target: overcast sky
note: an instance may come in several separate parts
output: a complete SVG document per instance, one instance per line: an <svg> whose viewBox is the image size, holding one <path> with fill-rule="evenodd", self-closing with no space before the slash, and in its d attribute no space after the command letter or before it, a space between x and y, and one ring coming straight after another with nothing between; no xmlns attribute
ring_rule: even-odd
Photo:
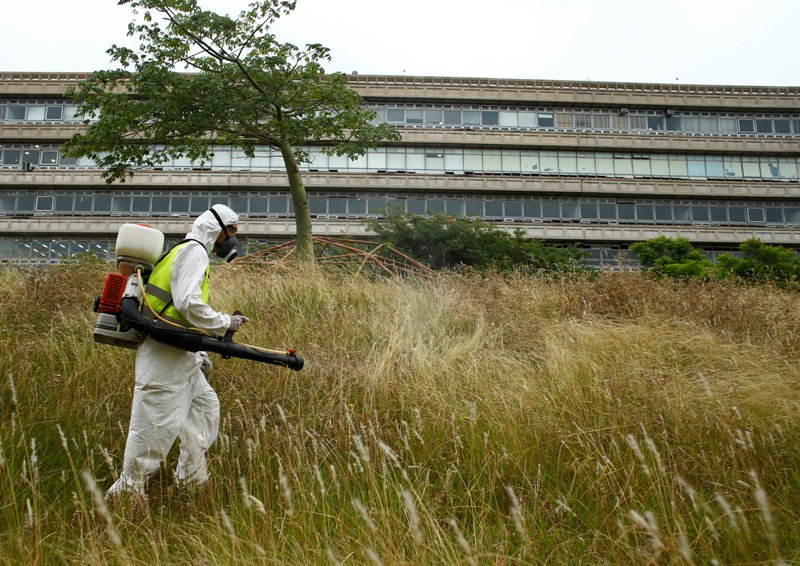
<svg viewBox="0 0 800 566"><path fill-rule="evenodd" d="M378 0L298 0L296 11L281 20L275 30L280 40L302 45L316 41L330 48L334 59L325 70L373 74L680 83L800 86L797 57L800 53L800 0L405 0L397 3ZM24 0L0 19L0 71L90 71L112 67L105 50L112 44L131 42L125 35L131 11L114 0ZM198 0L202 8L235 15L250 3L246 0Z"/></svg>

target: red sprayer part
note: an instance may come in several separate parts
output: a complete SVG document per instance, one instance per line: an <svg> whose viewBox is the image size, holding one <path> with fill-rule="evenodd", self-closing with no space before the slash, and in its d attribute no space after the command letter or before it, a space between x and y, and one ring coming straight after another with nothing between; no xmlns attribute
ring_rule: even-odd
<svg viewBox="0 0 800 566"><path fill-rule="evenodd" d="M120 307L122 298L127 282L128 276L114 273L107 274L107 276L99 305L98 312L116 315L120 314Z"/></svg>

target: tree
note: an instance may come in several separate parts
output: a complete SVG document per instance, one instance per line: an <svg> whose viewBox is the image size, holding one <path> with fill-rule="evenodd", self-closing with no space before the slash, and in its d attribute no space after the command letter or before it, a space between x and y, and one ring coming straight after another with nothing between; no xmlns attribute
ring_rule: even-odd
<svg viewBox="0 0 800 566"><path fill-rule="evenodd" d="M778 246L773 246L765 244L757 238L751 238L741 244L739 248L742 257L736 257L730 254L721 254L717 261L717 272L720 277L738 277L746 280L757 281L771 281L782 284L797 281L800 276L800 259L795 251Z"/></svg>
<svg viewBox="0 0 800 566"><path fill-rule="evenodd" d="M521 267L540 269L573 269L581 264L584 253L576 246L561 248L546 245L542 241L525 238L520 230L513 235L497 229L480 219L453 218L441 214L428 217L402 214L393 211L383 220L370 222L369 226L377 235L379 240L387 243L435 269L470 266L480 270L493 269L505 271Z"/></svg>
<svg viewBox="0 0 800 566"><path fill-rule="evenodd" d="M642 268L658 275L678 279L695 278L708 278L710 270L713 266L712 262L700 251L694 248L689 240L685 238L671 238L660 236L644 242L638 242L631 245L630 249L636 256Z"/></svg>
<svg viewBox="0 0 800 566"><path fill-rule="evenodd" d="M295 0L257 0L236 19L201 10L196 0L118 0L133 9L134 21L128 25L128 36L139 38L139 50L113 45L108 52L118 69L98 71L66 95L77 102L81 116L98 120L66 143L65 151L72 156L89 156L105 169L106 182L123 181L138 168L156 166L176 157L187 157L200 164L210 162L216 144L238 147L251 158L258 143L278 150L283 158L295 211L298 255L313 260L310 211L299 165L309 159L302 146L307 143L322 143L325 153L355 157L384 140L397 141L401 138L393 126L370 124L375 115L348 86L345 74L325 74L322 63L330 60L329 50L318 44L309 44L303 49L278 41L269 29L278 18L294 10ZM177 72L179 66L190 72Z"/></svg>

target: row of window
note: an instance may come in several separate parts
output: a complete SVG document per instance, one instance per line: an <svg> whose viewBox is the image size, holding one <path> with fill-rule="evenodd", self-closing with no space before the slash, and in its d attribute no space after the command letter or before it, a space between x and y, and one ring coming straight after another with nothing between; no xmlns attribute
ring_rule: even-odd
<svg viewBox="0 0 800 566"><path fill-rule="evenodd" d="M302 171L367 172L372 173L405 172L425 174L483 174L570 175L627 178L795 180L800 179L800 158L792 156L716 155L557 151L506 149L479 149L420 147L382 147L370 150L363 156L354 159L323 154L319 146L306 147L310 161L300 167ZM231 146L217 146L209 164L192 163L188 158L173 159L158 168L168 170L209 169L217 171L285 170L280 151L259 145L252 159ZM5 144L0 147L0 168L97 168L96 164L88 158L73 159L62 156L57 144Z"/></svg>
<svg viewBox="0 0 800 566"><path fill-rule="evenodd" d="M608 131L662 131L693 134L748 135L800 135L800 116L788 114L722 113L665 110L661 111L594 109L548 108L500 106L395 104L376 103L368 106L377 112L375 123L384 122L400 126L501 128L516 129L574 129ZM53 101L0 101L0 121L45 123L82 122L82 118L76 117L77 107L69 102Z"/></svg>
<svg viewBox="0 0 800 566"><path fill-rule="evenodd" d="M0 263L9 262L20 264L56 264L69 259L74 256L89 253L103 260L114 261L115 255L113 250L115 241L107 238L80 239L60 238L46 238L0 237ZM584 265L596 268L616 268L621 265L623 258L625 263L635 265L635 256L623 245L590 245L583 248L585 254ZM244 255L269 247L277 242L241 236L239 246ZM721 253L737 253L733 250L709 249L703 251L712 260ZM178 242L174 239L169 239L164 243L167 248Z"/></svg>
<svg viewBox="0 0 800 566"><path fill-rule="evenodd" d="M378 113L375 123L385 122L400 126L429 127L460 127L524 129L573 129L607 131L666 131L678 133L697 134L744 135L761 134L793 135L800 134L800 116L786 114L721 113L662 110L663 111L591 109L510 107L451 105L371 104L370 107Z"/></svg>
<svg viewBox="0 0 800 566"><path fill-rule="evenodd" d="M59 101L0 101L0 120L12 122L51 122L55 123L62 122L74 123L84 121L76 116L78 109L76 105Z"/></svg>
<svg viewBox="0 0 800 566"><path fill-rule="evenodd" d="M309 193L309 204L312 216L322 218L381 218L389 211L421 215L442 213L459 217L475 217L493 221L620 223L702 224L727 225L800 225L800 203L784 202L752 202L713 200L543 197L505 197L493 195L388 194ZM20 216L40 215L155 216L195 216L207 210L211 204L220 203L228 205L244 217L293 217L294 209L289 193L267 192L237 193L214 192L86 191L8 191L0 194L0 214Z"/></svg>

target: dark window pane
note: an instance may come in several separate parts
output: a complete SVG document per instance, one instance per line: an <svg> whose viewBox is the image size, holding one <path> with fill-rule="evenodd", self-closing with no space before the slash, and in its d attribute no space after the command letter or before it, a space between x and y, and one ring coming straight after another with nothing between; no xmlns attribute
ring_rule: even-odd
<svg viewBox="0 0 800 566"><path fill-rule="evenodd" d="M530 218L541 218L541 203L538 201L526 201L524 204L524 209L525 217Z"/></svg>
<svg viewBox="0 0 800 566"><path fill-rule="evenodd" d="M25 212L29 213L33 212L34 208L34 195L27 194L23 194L17 196L16 211L19 212Z"/></svg>
<svg viewBox="0 0 800 566"><path fill-rule="evenodd" d="M31 149L23 150L22 157L22 163L30 163L34 165L39 165L39 150Z"/></svg>
<svg viewBox="0 0 800 566"><path fill-rule="evenodd" d="M408 198L406 204L408 213L413 215L422 216L426 214L426 202L424 198Z"/></svg>
<svg viewBox="0 0 800 566"><path fill-rule="evenodd" d="M46 109L46 120L61 120L63 113L63 106L48 106Z"/></svg>
<svg viewBox="0 0 800 566"><path fill-rule="evenodd" d="M132 199L132 212L149 213L150 211L150 196L134 196Z"/></svg>
<svg viewBox="0 0 800 566"><path fill-rule="evenodd" d="M348 213L351 214L363 215L366 214L366 199L360 198L351 198L353 197L347 199L348 203ZM424 208L423 208L418 214L424 214Z"/></svg>
<svg viewBox="0 0 800 566"><path fill-rule="evenodd" d="M562 209L562 219L574 220L579 218L579 203L573 202L563 202L561 207Z"/></svg>
<svg viewBox="0 0 800 566"><path fill-rule="evenodd" d="M518 201L504 201L504 217L510 217L517 218L522 217L522 202Z"/></svg>
<svg viewBox="0 0 800 566"><path fill-rule="evenodd" d="M393 198L389 197L386 202L386 208L388 213L391 214L399 213L401 214L405 213L405 200L403 199Z"/></svg>
<svg viewBox="0 0 800 566"><path fill-rule="evenodd" d="M75 195L75 211L82 212L90 212L92 209L93 198L92 195Z"/></svg>
<svg viewBox="0 0 800 566"><path fill-rule="evenodd" d="M746 213L744 207L736 206L731 206L728 208L729 218L731 222L735 222L744 223L746 220Z"/></svg>
<svg viewBox="0 0 800 566"><path fill-rule="evenodd" d="M783 209L776 207L766 207L766 222L783 223Z"/></svg>
<svg viewBox="0 0 800 566"><path fill-rule="evenodd" d="M131 196L114 196L112 200L112 211L114 212L129 213L131 204Z"/></svg>
<svg viewBox="0 0 800 566"><path fill-rule="evenodd" d="M637 214L637 218L640 220L654 220L653 204L636 204Z"/></svg>
<svg viewBox="0 0 800 566"><path fill-rule="evenodd" d="M268 212L278 213L285 212L285 198L281 199L276 197L269 199L266 195L252 194L249 199L249 214L264 214ZM280 210L282 204L283 209Z"/></svg>
<svg viewBox="0 0 800 566"><path fill-rule="evenodd" d="M748 220L751 222L764 222L764 212L763 208L748 208Z"/></svg>
<svg viewBox="0 0 800 566"><path fill-rule="evenodd" d="M95 195L94 200L92 212L111 212L111 195Z"/></svg>
<svg viewBox="0 0 800 566"><path fill-rule="evenodd" d="M466 205L465 214L468 216L483 217L483 204L484 204L482 199L466 199Z"/></svg>
<svg viewBox="0 0 800 566"><path fill-rule="evenodd" d="M667 118L666 123L666 129L669 131L681 131L681 117L673 116Z"/></svg>
<svg viewBox="0 0 800 566"><path fill-rule="evenodd" d="M151 211L155 213L169 213L170 197L163 195L159 196L153 196L152 198Z"/></svg>
<svg viewBox="0 0 800 566"><path fill-rule="evenodd" d="M772 123L772 119L756 119L756 129L758 133L773 133Z"/></svg>
<svg viewBox="0 0 800 566"><path fill-rule="evenodd" d="M427 199L426 204L427 210L425 212L433 214L444 213L444 200L440 199Z"/></svg>
<svg viewBox="0 0 800 566"><path fill-rule="evenodd" d="M21 150L11 149L7 149L3 151L3 159L2 163L5 165L16 165L20 163L21 154Z"/></svg>
<svg viewBox="0 0 800 566"><path fill-rule="evenodd" d="M344 197L329 197L328 202L328 212L331 214L346 214L347 210L347 199Z"/></svg>
<svg viewBox="0 0 800 566"><path fill-rule="evenodd" d="M7 120L25 120L26 105L12 105L14 104L8 106L7 115Z"/></svg>
<svg viewBox="0 0 800 566"><path fill-rule="evenodd" d="M552 113L538 113L538 123L540 127L553 127L555 123L554 116Z"/></svg>
<svg viewBox="0 0 800 566"><path fill-rule="evenodd" d="M73 196L69 195L61 195L56 197L55 204L55 211L58 212L66 212L64 213L72 212L73 206Z"/></svg>
<svg viewBox="0 0 800 566"><path fill-rule="evenodd" d="M385 198L367 198L368 213L372 215L380 214L384 214L386 206L386 202Z"/></svg>
<svg viewBox="0 0 800 566"><path fill-rule="evenodd" d="M597 203L581 203L580 207L582 219L594 219L598 218L598 210Z"/></svg>
<svg viewBox="0 0 800 566"><path fill-rule="evenodd" d="M53 209L54 196L38 196L36 199L36 212L51 212Z"/></svg>
<svg viewBox="0 0 800 566"><path fill-rule="evenodd" d="M600 218L604 220L617 220L617 208L616 204L610 203L600 203L599 208Z"/></svg>
<svg viewBox="0 0 800 566"><path fill-rule="evenodd" d="M755 131L755 127L753 119L739 119L739 131L743 133L751 133Z"/></svg>
<svg viewBox="0 0 800 566"><path fill-rule="evenodd" d="M173 196L171 200L171 213L189 213L189 196Z"/></svg>
<svg viewBox="0 0 800 566"><path fill-rule="evenodd" d="M785 215L785 219L787 223L795 224L800 223L800 208L792 207L787 207L784 211Z"/></svg>
<svg viewBox="0 0 800 566"><path fill-rule="evenodd" d="M73 166L77 164L77 158L72 157L68 157L62 154L60 156L60 165L65 166Z"/></svg>
<svg viewBox="0 0 800 566"><path fill-rule="evenodd" d="M542 212L543 218L554 219L561 219L561 209L560 202L546 200L542 202Z"/></svg>
<svg viewBox="0 0 800 566"><path fill-rule="evenodd" d="M327 199L324 197L309 197L309 206L311 214L325 214L327 211Z"/></svg>
<svg viewBox="0 0 800 566"><path fill-rule="evenodd" d="M288 209L289 203L289 197L280 196L276 195L269 196L269 212L272 214L285 214ZM264 210L258 210L255 212L264 212Z"/></svg>
<svg viewBox="0 0 800 566"><path fill-rule="evenodd" d="M502 217L502 201L485 201L485 213L486 217Z"/></svg>
<svg viewBox="0 0 800 566"><path fill-rule="evenodd" d="M58 161L58 151L54 150L43 150L41 153L41 161L40 161L42 165L52 166L57 165Z"/></svg>
<svg viewBox="0 0 800 566"><path fill-rule="evenodd" d="M655 216L656 220L667 221L672 221L672 208L670 205L666 205L656 204L655 207Z"/></svg>
<svg viewBox="0 0 800 566"><path fill-rule="evenodd" d="M716 222L727 222L727 207L723 206L710 206L710 215L711 221Z"/></svg>
<svg viewBox="0 0 800 566"><path fill-rule="evenodd" d="M647 125L648 129L653 130L664 130L664 118L661 116L647 116Z"/></svg>
<svg viewBox="0 0 800 566"><path fill-rule="evenodd" d="M674 217L675 221L688 221L690 218L690 210L689 206L685 205L676 205L673 207Z"/></svg>
<svg viewBox="0 0 800 566"><path fill-rule="evenodd" d="M618 203L618 212L620 220L635 220L635 208L634 204L624 203Z"/></svg>
<svg viewBox="0 0 800 566"><path fill-rule="evenodd" d="M228 200L228 204L232 209L238 213L242 214L246 214L249 212L248 201L248 196L230 196Z"/></svg>
<svg viewBox="0 0 800 566"><path fill-rule="evenodd" d="M488 126L495 126L499 124L499 113L496 111L482 111L482 121L483 125Z"/></svg>
<svg viewBox="0 0 800 566"><path fill-rule="evenodd" d="M449 215L453 215L457 217L463 217L465 213L465 202L462 200L450 199L445 200L446 212Z"/></svg>
<svg viewBox="0 0 800 566"><path fill-rule="evenodd" d="M190 198L190 213L198 215L209 209L209 195L192 195Z"/></svg>
<svg viewBox="0 0 800 566"><path fill-rule="evenodd" d="M777 117L774 121L774 129L775 133L786 134L791 133L791 121L788 119L777 119Z"/></svg>
<svg viewBox="0 0 800 566"><path fill-rule="evenodd" d="M708 206L702 205L692 205L692 220L695 221L701 221L701 222L709 220L709 215Z"/></svg>
<svg viewBox="0 0 800 566"><path fill-rule="evenodd" d="M461 110L444 110L444 123L447 125L461 125Z"/></svg>

